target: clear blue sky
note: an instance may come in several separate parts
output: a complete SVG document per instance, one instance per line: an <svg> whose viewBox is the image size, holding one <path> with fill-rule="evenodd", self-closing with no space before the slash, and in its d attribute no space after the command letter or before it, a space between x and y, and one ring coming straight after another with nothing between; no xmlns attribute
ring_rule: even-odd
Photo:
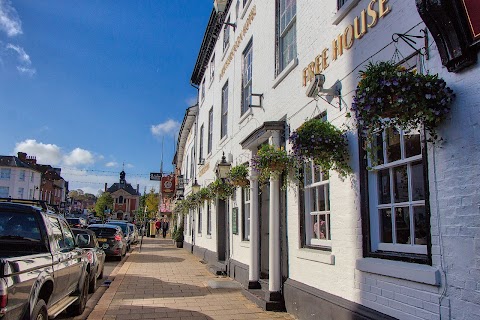
<svg viewBox="0 0 480 320"><path fill-rule="evenodd" d="M158 184L148 181L148 173L159 171L161 154L162 136L164 140L164 169L172 170L174 142L173 132L177 132L186 108L196 101L197 92L189 82L212 7L211 0L49 0L0 0L0 155L12 155L21 150L35 156L40 162L61 167L63 175L70 182L70 190L79 188L96 194L98 189L103 189L103 183L116 183L124 162L127 181L135 185L139 182L142 190Z"/></svg>

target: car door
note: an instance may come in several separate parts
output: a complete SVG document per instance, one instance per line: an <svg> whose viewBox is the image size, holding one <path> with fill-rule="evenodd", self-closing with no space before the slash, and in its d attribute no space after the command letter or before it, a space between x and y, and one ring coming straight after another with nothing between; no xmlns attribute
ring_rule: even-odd
<svg viewBox="0 0 480 320"><path fill-rule="evenodd" d="M69 285L68 283L67 290L69 293L74 291L77 289L79 281L83 273L82 269L84 265L83 258L83 250L76 247L73 233L70 229L68 225L65 220L61 219L60 218L60 222L65 241L65 247L64 251L67 253L68 261Z"/></svg>
<svg viewBox="0 0 480 320"><path fill-rule="evenodd" d="M54 280L54 289L52 295L52 299L49 300L49 305L53 305L65 296L69 282L70 273L69 266L70 265L69 260L68 252L65 252L65 242L60 222L55 216L48 216L48 220L51 228L51 248L53 260Z"/></svg>

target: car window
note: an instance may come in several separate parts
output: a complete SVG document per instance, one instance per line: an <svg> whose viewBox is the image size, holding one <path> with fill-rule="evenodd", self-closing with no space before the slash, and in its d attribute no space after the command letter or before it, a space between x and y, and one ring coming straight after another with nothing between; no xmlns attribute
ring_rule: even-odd
<svg viewBox="0 0 480 320"><path fill-rule="evenodd" d="M68 225L64 220L60 220L61 225L64 233L64 237L65 247L68 249L73 249L75 246L75 242L73 234L70 229Z"/></svg>
<svg viewBox="0 0 480 320"><path fill-rule="evenodd" d="M17 237L21 237L33 240L41 240L41 236L39 226L36 220L34 215L29 213L7 212L0 212L0 238Z"/></svg>
<svg viewBox="0 0 480 320"><path fill-rule="evenodd" d="M60 224L57 218L50 216L48 218L50 222L51 230L52 228L53 243L54 247L58 250L59 248L60 250L65 248L65 242L64 244L63 234L61 230Z"/></svg>

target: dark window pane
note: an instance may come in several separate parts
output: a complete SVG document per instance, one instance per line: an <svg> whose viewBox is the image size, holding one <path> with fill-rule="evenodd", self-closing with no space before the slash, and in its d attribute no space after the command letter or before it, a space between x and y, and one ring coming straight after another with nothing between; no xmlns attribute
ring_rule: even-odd
<svg viewBox="0 0 480 320"><path fill-rule="evenodd" d="M318 210L317 201L318 196L317 195L317 188L311 188L310 190L311 196L311 204L312 210L310 211L316 211Z"/></svg>
<svg viewBox="0 0 480 320"><path fill-rule="evenodd" d="M330 225L331 227L330 220L330 214L328 214L326 215L326 219L327 235L327 240L331 240L331 232Z"/></svg>
<svg viewBox="0 0 480 320"><path fill-rule="evenodd" d="M387 140L387 160L389 163L401 159L401 155L400 138L399 132L396 129L392 128L388 128L386 132L387 132L386 136Z"/></svg>
<svg viewBox="0 0 480 320"><path fill-rule="evenodd" d="M306 185L310 185L312 182L312 171L311 164L310 162L305 165L305 183Z"/></svg>
<svg viewBox="0 0 480 320"><path fill-rule="evenodd" d="M324 211L326 210L326 206L325 189L325 185L317 187L318 197L318 211Z"/></svg>
<svg viewBox="0 0 480 320"><path fill-rule="evenodd" d="M382 134L377 134L376 137L375 146L373 152L375 154L374 161L375 161L374 165L379 165L384 164L384 156L383 151L384 153L383 144L383 139Z"/></svg>
<svg viewBox="0 0 480 320"><path fill-rule="evenodd" d="M392 224L391 209L381 209L379 210L380 218L380 242L385 243L392 243Z"/></svg>
<svg viewBox="0 0 480 320"><path fill-rule="evenodd" d="M422 154L421 153L421 148L420 135L418 131L415 132L413 131L408 134L404 134L405 148L405 157L410 157L418 155Z"/></svg>
<svg viewBox="0 0 480 320"><path fill-rule="evenodd" d="M415 223L415 241L414 243L418 245L427 245L428 223L425 208L424 206L415 206L413 208Z"/></svg>
<svg viewBox="0 0 480 320"><path fill-rule="evenodd" d="M314 182L320 182L321 180L321 174L318 166L314 165Z"/></svg>
<svg viewBox="0 0 480 320"><path fill-rule="evenodd" d="M405 165L406 166L401 166L393 168L393 175L394 193L395 203L406 202L409 200L408 191L408 185L407 166Z"/></svg>
<svg viewBox="0 0 480 320"><path fill-rule="evenodd" d="M389 169L379 170L377 175L378 179L378 192L379 204L386 204L391 203L390 186L390 178Z"/></svg>
<svg viewBox="0 0 480 320"><path fill-rule="evenodd" d="M395 208L396 228L396 242L400 244L410 244L410 223L409 208L407 207L401 207L399 208Z"/></svg>
<svg viewBox="0 0 480 320"><path fill-rule="evenodd" d="M423 173L423 165L421 161L417 162L412 163L411 168L412 190L412 201L420 200L424 200L425 198L424 176Z"/></svg>

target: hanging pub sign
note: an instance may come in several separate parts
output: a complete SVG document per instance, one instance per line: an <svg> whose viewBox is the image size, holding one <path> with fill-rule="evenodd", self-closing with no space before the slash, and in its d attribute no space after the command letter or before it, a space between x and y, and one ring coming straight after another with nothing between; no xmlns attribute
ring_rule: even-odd
<svg viewBox="0 0 480 320"><path fill-rule="evenodd" d="M166 175L168 176L163 176L161 179L161 190L162 194L167 195L172 195L175 191L175 177L172 175Z"/></svg>
<svg viewBox="0 0 480 320"><path fill-rule="evenodd" d="M462 0L462 2L466 12L467 18L474 40L479 40L480 38L480 1L476 0Z"/></svg>

